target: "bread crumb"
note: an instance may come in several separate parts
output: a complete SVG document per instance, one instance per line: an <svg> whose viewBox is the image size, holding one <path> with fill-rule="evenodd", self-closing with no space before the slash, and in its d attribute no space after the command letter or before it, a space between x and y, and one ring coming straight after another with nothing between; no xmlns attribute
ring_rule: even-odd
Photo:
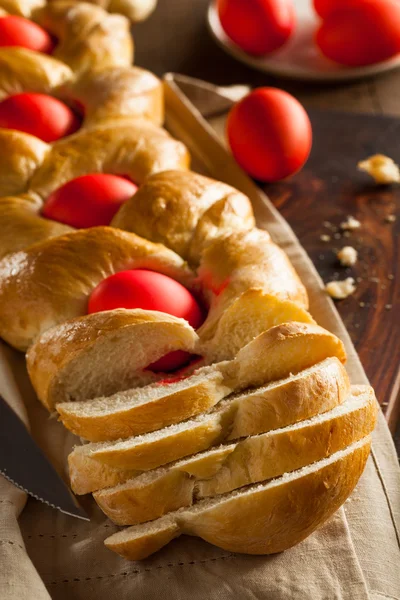
<svg viewBox="0 0 400 600"><path fill-rule="evenodd" d="M339 240L337 239L341 239L341 234L339 233L335 233L333 237L335 238L333 239Z"/></svg>
<svg viewBox="0 0 400 600"><path fill-rule="evenodd" d="M329 242L331 240L331 236L324 234L320 236L320 240L323 242Z"/></svg>
<svg viewBox="0 0 400 600"><path fill-rule="evenodd" d="M326 284L325 290L331 298L339 300L340 299L344 299L351 295L355 292L356 288L354 278L350 277L343 281L332 281Z"/></svg>
<svg viewBox="0 0 400 600"><path fill-rule="evenodd" d="M386 310L391 310L392 308L392 304L386 304L385 307Z"/></svg>
<svg viewBox="0 0 400 600"><path fill-rule="evenodd" d="M364 306L365 308L365 302L361 301L360 303L359 301L359 306L363 308Z"/></svg>
<svg viewBox="0 0 400 600"><path fill-rule="evenodd" d="M390 223L394 223L396 220L396 216L392 214L391 215L387 215L385 218L385 222Z"/></svg>
<svg viewBox="0 0 400 600"><path fill-rule="evenodd" d="M345 246L337 253L337 257L339 260L342 266L349 267L355 265L357 261L358 257L358 253L356 249L351 246Z"/></svg>
<svg viewBox="0 0 400 600"><path fill-rule="evenodd" d="M351 231L359 229L361 226L361 222L356 219L352 216L347 216L347 221L341 222L340 226L342 230Z"/></svg>
<svg viewBox="0 0 400 600"><path fill-rule="evenodd" d="M383 184L400 183L400 170L397 164L390 158L381 154L376 154L358 163L358 169L369 174L378 184Z"/></svg>
<svg viewBox="0 0 400 600"><path fill-rule="evenodd" d="M394 274L390 274L386 277L390 280L394 280Z"/></svg>
<svg viewBox="0 0 400 600"><path fill-rule="evenodd" d="M332 225L331 222L328 221L324 221L323 224L323 226L327 228L331 228Z"/></svg>
<svg viewBox="0 0 400 600"><path fill-rule="evenodd" d="M380 282L380 279L377 277L373 276L369 278L370 283L371 282L378 283Z"/></svg>

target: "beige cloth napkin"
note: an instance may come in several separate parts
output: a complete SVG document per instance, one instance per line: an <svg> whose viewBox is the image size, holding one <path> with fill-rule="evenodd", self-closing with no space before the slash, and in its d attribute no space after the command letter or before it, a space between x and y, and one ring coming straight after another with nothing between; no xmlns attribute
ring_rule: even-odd
<svg viewBox="0 0 400 600"><path fill-rule="evenodd" d="M253 600L257 599L292 600L400 600L400 534L400 473L391 437L382 414L374 437L373 453L356 491L342 509L323 527L298 546L278 555L267 557L233 555L194 538L179 538L147 561L130 563L106 550L101 542L116 529L90 502L91 523L87 523L64 515L30 498L17 523L25 502L25 495L0 477L0 600L71 600L121 600L130 599L159 600L163 598L203 600ZM240 188L252 198L260 226L267 228L275 239L289 254L309 291L312 313L320 324L337 333L345 343L349 356L348 370L354 383L366 382L366 378L347 333L332 304L322 291L319 277L288 225L248 179L241 174L217 141L171 86L167 90L169 129L188 143L196 158L197 167ZM21 356L10 353L9 359L23 396L33 435L61 469L65 468L65 457L75 439L40 407L27 380ZM22 416L27 418L12 379L3 369L0 378L0 392L12 401ZM220 131L223 118L212 124Z"/></svg>

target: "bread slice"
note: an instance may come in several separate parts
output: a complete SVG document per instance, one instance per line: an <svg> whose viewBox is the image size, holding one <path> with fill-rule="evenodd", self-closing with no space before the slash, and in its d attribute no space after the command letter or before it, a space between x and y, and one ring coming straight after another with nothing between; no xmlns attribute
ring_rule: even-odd
<svg viewBox="0 0 400 600"><path fill-rule="evenodd" d="M134 386L145 385L157 379L156 375L145 368L171 351L178 350L193 351L198 338L194 330L185 320L156 311L116 309L108 311L96 313L68 321L47 331L29 351L27 355L28 370L33 384L40 400L48 410L53 410L57 401L64 399L86 399Z"/></svg>
<svg viewBox="0 0 400 600"><path fill-rule="evenodd" d="M131 390L87 402L77 402L61 403L56 406L63 424L74 433L90 441L109 441L154 431L197 415L211 408L231 392L262 385L271 381L281 379L298 372L330 356L336 356L344 362L345 356L342 344L335 336L316 325L292 322L273 327L253 340L239 352L234 360L217 364L212 367L201 369L194 375L176 383ZM74 398L80 393L77 377L71 379L70 366L67 362L65 367L60 365L54 379L54 391L48 392L48 397L61 398L66 396L63 382L68 381L69 389L74 388ZM128 378L122 374L128 372L129 365L122 361L116 370L119 375L119 382L125 382ZM121 353L119 339L123 332L114 338L114 353L122 356L124 361L127 352ZM81 373L81 364L87 350L73 362ZM114 387L119 384L112 379ZM99 342L93 347L98 348Z"/></svg>
<svg viewBox="0 0 400 600"><path fill-rule="evenodd" d="M106 515L117 525L131 525L151 520L184 506L190 506L196 499L223 494L243 486L273 478L300 468L324 458L363 438L372 432L376 423L377 404L372 387L366 386L353 386L352 393L345 402L328 412L291 426L250 437L206 451L163 468L148 472L117 486L93 493L95 500Z"/></svg>
<svg viewBox="0 0 400 600"><path fill-rule="evenodd" d="M59 403L55 406L65 427L82 438L91 441L115 440L159 429L208 410L226 396L232 392L233 381L229 381L229 377L225 377L227 362L199 369L195 374L180 381L151 385L142 388L123 391L110 396L88 401Z"/></svg>
<svg viewBox="0 0 400 600"><path fill-rule="evenodd" d="M302 541L329 518L344 502L352 492L364 469L370 450L370 435L327 458L268 482L245 487L225 495L203 500L191 507L180 509L152 522L138 525L120 531L105 539L105 546L129 560L141 560L163 547L167 543L182 534L197 536L228 551L257 555L281 552Z"/></svg>
<svg viewBox="0 0 400 600"><path fill-rule="evenodd" d="M266 293L261 289L248 289L232 302L228 308L216 319L212 320L212 310L206 322L197 332L200 338L200 346L199 353L207 357L207 361L215 362L234 358L240 349L263 332L277 325L293 321L305 323L315 323L309 312L293 301L283 299Z"/></svg>
<svg viewBox="0 0 400 600"><path fill-rule="evenodd" d="M314 366L295 375L268 385L224 400L212 411L189 421L163 429L155 433L129 439L124 442L89 444L77 446L69 456L69 467L72 489L78 494L83 494L116 484L129 478L129 471L147 470L203 450L219 443L280 428L314 416L327 411L342 403L348 395L350 388L349 380L344 367L337 358L328 358Z"/></svg>

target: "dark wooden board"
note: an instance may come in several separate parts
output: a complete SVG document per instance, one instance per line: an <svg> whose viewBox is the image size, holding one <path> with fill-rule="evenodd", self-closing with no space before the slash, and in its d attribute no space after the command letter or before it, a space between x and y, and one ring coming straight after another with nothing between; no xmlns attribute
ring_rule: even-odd
<svg viewBox="0 0 400 600"><path fill-rule="evenodd" d="M400 119L387 117L359 115L321 111L310 111L314 134L313 150L307 165L299 174L282 183L264 186L268 195L291 225L325 281L351 276L357 279L357 290L354 295L336 304L354 343L393 432L400 413L399 383L400 379L400 186L378 186L366 175L357 170L358 161L377 152L386 154L400 163ZM335 251L346 245L354 246L359 252L359 260L355 267L347 270L338 264ZM347 237L323 225L326 221L337 227L350 214L361 222L361 228ZM384 219L390 215L399 215L396 223L389 223ZM324 234L331 236L331 241L323 242L319 237Z"/></svg>

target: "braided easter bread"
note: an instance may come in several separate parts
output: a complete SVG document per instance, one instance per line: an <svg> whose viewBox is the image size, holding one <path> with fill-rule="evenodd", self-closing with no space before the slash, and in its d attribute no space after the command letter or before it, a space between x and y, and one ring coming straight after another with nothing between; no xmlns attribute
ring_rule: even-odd
<svg viewBox="0 0 400 600"><path fill-rule="evenodd" d="M86 0L89 2L100 6L109 12L122 14L128 18L133 22L138 22L147 18L155 8L158 0ZM59 0L47 0L53 2ZM81 0L72 0L78 2Z"/></svg>
<svg viewBox="0 0 400 600"><path fill-rule="evenodd" d="M1 0L0 7L4 13L9 13L15 15L31 18L34 11L40 8L45 4L45 0Z"/></svg>
<svg viewBox="0 0 400 600"><path fill-rule="evenodd" d="M121 117L145 118L158 125L162 125L164 118L162 85L159 79L149 72L136 67L115 67L93 72L77 78L68 66L55 58L25 48L8 47L0 49L0 102L16 94L27 92L51 95L71 105L82 117L82 127L93 126L109 119Z"/></svg>
<svg viewBox="0 0 400 600"><path fill-rule="evenodd" d="M161 82L149 72L132 66L133 47L128 24L146 17L155 6L154 0L97 0L92 2L28 0L0 0L1 13L28 17L48 44L46 53L26 43L0 48L0 185L0 336L15 348L27 352L27 369L39 399L68 429L88 442L75 448L69 458L71 483L76 494L92 493L101 508L115 523L135 526L108 539L106 545L127 558L142 559L185 531L228 549L252 553L276 552L302 540L335 511L351 492L365 464L376 416L376 400L369 386L351 386L343 365L346 357L342 341L316 324L308 311L307 293L284 252L256 224L249 199L232 187L188 171L190 158L186 147L163 130L163 98ZM45 96L39 120L23 113L27 105L41 106L37 95ZM54 134L59 109L66 126ZM14 111L22 95L22 112ZM43 119L43 128L29 128Z"/></svg>
<svg viewBox="0 0 400 600"><path fill-rule="evenodd" d="M122 14L134 22L142 21L149 16L156 6L157 0L87 0L87 4L94 4L103 9L109 12ZM11 14L30 18L34 17L36 11L42 8L48 3L55 2L60 0L29 0L1 0L1 7L7 12ZM73 2L81 4L81 0L70 0L71 5Z"/></svg>
<svg viewBox="0 0 400 600"><path fill-rule="evenodd" d="M68 66L54 58L25 48L0 48L0 102L22 93L36 93L45 94L63 101L75 110L81 122L79 128L93 127L109 120L122 117L147 119L157 125L161 125L164 118L162 85L158 78L147 71L136 67L128 67L108 68L79 77L74 76Z"/></svg>
<svg viewBox="0 0 400 600"><path fill-rule="evenodd" d="M13 130L4 129L0 129L0 145L2 150L0 164L0 197L19 194L27 190L28 184L34 172L43 161L46 155L49 150L49 146L34 136Z"/></svg>
<svg viewBox="0 0 400 600"><path fill-rule="evenodd" d="M133 60L133 43L130 32L128 19L120 15L108 13L98 6L84 2L75 2L67 0L62 0L52 3L43 3L29 12L28 6L19 6L6 0L0 0L0 8L12 14L20 15L23 11L27 17L45 30L56 42L52 53L53 57L68 65L74 72L81 73L91 70L119 66L129 66Z"/></svg>
<svg viewBox="0 0 400 600"><path fill-rule="evenodd" d="M8 130L0 130L0 142L3 138L10 148L10 152L0 166L0 172L6 171L1 187L4 194L19 192L27 192L31 198L31 202L21 196L0 198L0 215L6 234L0 238L0 257L23 249L32 244L70 230L43 218L40 214L44 202L53 191L71 179L90 173L106 173L127 175L134 182L140 184L148 174L170 167L184 168L188 165L189 157L183 144L174 140L163 130L144 120L120 119L114 121L107 121L100 126L81 131L76 134L49 147L31 136ZM24 235L17 235L23 229Z"/></svg>

